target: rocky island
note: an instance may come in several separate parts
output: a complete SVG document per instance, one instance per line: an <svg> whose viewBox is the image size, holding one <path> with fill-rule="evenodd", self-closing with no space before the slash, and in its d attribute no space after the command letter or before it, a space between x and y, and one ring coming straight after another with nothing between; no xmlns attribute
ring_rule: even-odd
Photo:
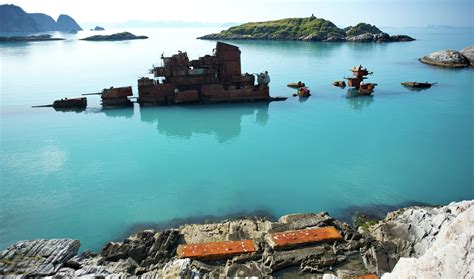
<svg viewBox="0 0 474 279"><path fill-rule="evenodd" d="M110 242L98 253L88 251L78 254L80 241L71 239L62 239L21 241L12 245L0 254L0 275L18 275L30 277L52 276L56 278L73 277L93 277L122 278L132 276L136 278L192 278L197 275L206 278L258 276L256 277L291 275L297 277L308 275L323 275L327 278L355 278L362 275L372 274L387 278L464 278L470 274L474 256L471 241L474 236L474 201L470 200L437 207L419 206L405 208L389 213L383 221L367 220L355 228L332 217L328 213L294 214L283 216L275 221L262 217L248 217L214 223L182 225L178 228L161 231L147 230L137 232L121 242Z"/></svg>
<svg viewBox="0 0 474 279"><path fill-rule="evenodd" d="M14 36L8 37L0 36L0 42L25 42L44 41L50 41L65 40L62 38L52 38L52 36L48 34L42 34L42 35L22 36Z"/></svg>
<svg viewBox="0 0 474 279"><path fill-rule="evenodd" d="M395 35L391 36L373 25L362 23L342 29L338 27L330 21L312 16L307 18L289 18L271 21L247 23L232 27L219 33L211 34L200 37L198 39L221 40L219 39L235 40L239 39L248 40L289 40L312 41L337 42L397 42L414 41L412 37L405 35Z"/></svg>
<svg viewBox="0 0 474 279"><path fill-rule="evenodd" d="M146 36L137 36L131 33L127 32L120 32L122 33L117 33L110 35L96 35L88 37L82 39L80 40L93 41L116 41L129 40L144 39L148 39L148 37Z"/></svg>
<svg viewBox="0 0 474 279"><path fill-rule="evenodd" d="M469 46L471 47L467 47L460 51L452 50L444 50L435 52L418 59L423 63L441 67L454 68L463 68L471 66L474 66L474 46Z"/></svg>

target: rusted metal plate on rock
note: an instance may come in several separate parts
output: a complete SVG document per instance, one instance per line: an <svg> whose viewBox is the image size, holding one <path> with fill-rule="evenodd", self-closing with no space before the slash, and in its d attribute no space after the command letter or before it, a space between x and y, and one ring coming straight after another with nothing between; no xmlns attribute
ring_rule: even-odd
<svg viewBox="0 0 474 279"><path fill-rule="evenodd" d="M304 245L313 243L318 242L325 242L334 241L342 239L342 237L338 230L334 227L330 226L328 227L306 229L290 231L268 234L266 237L267 242L275 249L282 249Z"/></svg>
<svg viewBox="0 0 474 279"><path fill-rule="evenodd" d="M367 275L359 276L354 279L378 279L379 277L377 275L373 274L369 274Z"/></svg>
<svg viewBox="0 0 474 279"><path fill-rule="evenodd" d="M194 244L182 244L178 246L177 250L177 254L179 258L186 258L204 260L218 260L228 258L236 255L249 253L256 252L256 246L253 240L244 240L240 241L225 241L204 243Z"/></svg>

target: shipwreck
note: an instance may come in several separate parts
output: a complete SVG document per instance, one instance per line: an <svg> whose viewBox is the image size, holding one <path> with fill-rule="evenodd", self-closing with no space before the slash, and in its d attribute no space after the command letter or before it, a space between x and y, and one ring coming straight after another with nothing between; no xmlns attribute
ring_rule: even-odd
<svg viewBox="0 0 474 279"><path fill-rule="evenodd" d="M286 97L271 97L269 91L270 78L267 71L259 74L242 74L241 67L240 51L238 47L218 41L213 55L206 55L195 60L189 60L186 52L180 52L169 57L162 56L162 66L154 67L151 71L155 78L142 77L138 81L138 104L146 106L172 105L177 104L200 103L240 102L273 101L286 100Z"/></svg>

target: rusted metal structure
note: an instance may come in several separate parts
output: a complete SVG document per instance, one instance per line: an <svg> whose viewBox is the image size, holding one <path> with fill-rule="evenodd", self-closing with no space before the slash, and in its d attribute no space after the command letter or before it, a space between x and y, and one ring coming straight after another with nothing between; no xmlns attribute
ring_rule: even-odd
<svg viewBox="0 0 474 279"><path fill-rule="evenodd" d="M87 98L83 97L78 97L80 98L66 98L54 101L52 106L56 109L82 109L87 107Z"/></svg>
<svg viewBox="0 0 474 279"><path fill-rule="evenodd" d="M127 86L125 87L116 87L118 88L111 87L107 89L103 89L103 90L101 94L102 105L105 107L127 106L132 105L132 104L128 97L133 96L132 88L131 86Z"/></svg>
<svg viewBox="0 0 474 279"><path fill-rule="evenodd" d="M327 227L289 231L275 233L266 235L265 239L269 243L272 248L277 249L285 249L299 246L319 242L328 242L332 241L341 240L342 238L340 232L334 227L331 226Z"/></svg>
<svg viewBox="0 0 474 279"><path fill-rule="evenodd" d="M250 101L264 101L283 100L287 98L274 98L269 95L269 86L270 78L267 72L259 74L256 79L253 74L242 74L241 69L240 51L238 47L218 41L213 55L206 55L195 60L189 60L186 52L180 52L170 57L162 57L162 66L152 68L154 79L143 77L138 80L138 102L142 105L154 106L159 105L167 105L189 103L245 102Z"/></svg>
<svg viewBox="0 0 474 279"><path fill-rule="evenodd" d="M65 98L57 100L54 101L53 104L46 105L32 106L33 108L48 107L52 107L57 110L70 110L85 109L87 106L87 98L85 97L80 97L76 98Z"/></svg>
<svg viewBox="0 0 474 279"><path fill-rule="evenodd" d="M354 76L346 78L348 81L348 86L354 88L358 90L358 95L371 95L375 89L376 83L363 83L364 79L367 79L366 75L370 75L373 73L366 70L368 69L361 66L363 65L358 65L360 66L354 67L350 70Z"/></svg>
<svg viewBox="0 0 474 279"><path fill-rule="evenodd" d="M246 254L256 252L256 243L252 240L242 240L240 241L224 241L204 243L194 244L182 244L178 246L177 250L177 254L179 258L186 258L204 260L217 260L229 258L236 255L242 254Z"/></svg>
<svg viewBox="0 0 474 279"><path fill-rule="evenodd" d="M400 84L406 87L419 88L429 88L433 85L437 84L438 83L421 82L403 82Z"/></svg>

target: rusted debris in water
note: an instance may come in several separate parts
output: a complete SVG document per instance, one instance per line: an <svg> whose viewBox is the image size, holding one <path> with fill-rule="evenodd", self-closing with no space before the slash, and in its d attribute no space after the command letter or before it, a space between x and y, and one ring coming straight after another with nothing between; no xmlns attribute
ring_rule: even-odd
<svg viewBox="0 0 474 279"><path fill-rule="evenodd" d="M362 65L359 65L359 66L351 68L350 71L352 72L353 76L354 77L350 77L346 78L348 81L348 86L354 88L358 90L358 94L356 95L371 95L375 89L376 83L364 83L363 80L368 78L365 76L373 74L372 72L369 72L367 68L362 67Z"/></svg>
<svg viewBox="0 0 474 279"><path fill-rule="evenodd" d="M85 97L79 97L77 98L65 98L57 100L54 101L53 104L49 105L32 106L33 108L44 107L52 107L55 109L59 110L78 109L85 109L87 106L87 98Z"/></svg>
<svg viewBox="0 0 474 279"><path fill-rule="evenodd" d="M162 57L162 66L152 68L155 79L145 77L138 79L138 102L142 105L148 106L193 103L242 102L283 100L287 98L274 98L269 95L269 87L270 77L266 71L255 76L247 73L242 74L241 69L240 51L238 47L218 41L213 55L206 55L195 60L189 60L186 52L180 52L170 57Z"/></svg>
<svg viewBox="0 0 474 279"><path fill-rule="evenodd" d="M333 85L338 87L345 88L346 86L346 85L345 81L341 80L333 82Z"/></svg>
<svg viewBox="0 0 474 279"><path fill-rule="evenodd" d="M111 87L107 89L103 89L102 94L101 92L102 105L105 107L114 107L127 106L132 105L131 101L127 98L133 95L132 88L131 86L127 86L125 87L116 87L118 88Z"/></svg>
<svg viewBox="0 0 474 279"><path fill-rule="evenodd" d="M288 87L294 88L298 88L306 86L304 82L299 81L297 82L292 82L287 84Z"/></svg>
<svg viewBox="0 0 474 279"><path fill-rule="evenodd" d="M177 250L177 254L179 258L186 258L202 260L217 260L229 258L236 255L240 254L244 254L256 252L256 243L252 240L243 240L241 241L224 241L204 243L194 244L182 244L178 246Z"/></svg>
<svg viewBox="0 0 474 279"><path fill-rule="evenodd" d="M343 239L339 231L334 227L330 226L328 227L317 228L280 232L266 235L265 239L266 239L270 246L275 249L285 249L304 245L319 242L327 242L339 240Z"/></svg>

